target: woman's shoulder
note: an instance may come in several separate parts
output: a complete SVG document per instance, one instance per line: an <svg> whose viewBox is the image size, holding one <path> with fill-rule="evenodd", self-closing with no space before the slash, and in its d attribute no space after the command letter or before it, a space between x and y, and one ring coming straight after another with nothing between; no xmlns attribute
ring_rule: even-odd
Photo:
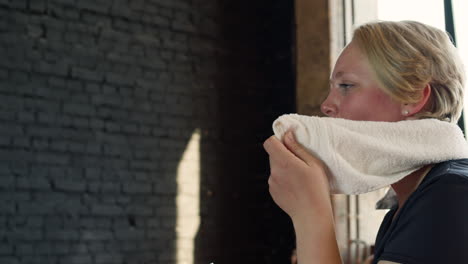
<svg viewBox="0 0 468 264"><path fill-rule="evenodd" d="M453 160L445 161L435 165L423 181L418 189L424 189L429 187L434 184L455 184L468 185L468 159L459 159Z"/></svg>
<svg viewBox="0 0 468 264"><path fill-rule="evenodd" d="M457 215L464 219L464 221L468 221L468 211L459 212L461 208L467 208L468 204L468 159L462 160L455 160L444 162L433 167L431 171L426 177L414 193L413 193L405 204L405 208L409 216L408 220L419 218L431 217L431 219L435 219L433 215L435 211L442 216L439 221L443 222L447 215Z"/></svg>
<svg viewBox="0 0 468 264"><path fill-rule="evenodd" d="M404 204L401 210L390 227L390 233L385 238L385 248L380 256L381 260L390 260L400 263L468 263L468 253L464 242L468 240L468 229L464 228L468 220L468 210L463 209L468 207L468 159L445 162L436 165L426 177L423 182Z"/></svg>

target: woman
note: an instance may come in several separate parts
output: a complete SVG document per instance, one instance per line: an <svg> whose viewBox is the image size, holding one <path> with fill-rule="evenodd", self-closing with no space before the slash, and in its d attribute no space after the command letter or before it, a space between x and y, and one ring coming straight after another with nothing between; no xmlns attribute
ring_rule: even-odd
<svg viewBox="0 0 468 264"><path fill-rule="evenodd" d="M459 119L463 105L464 72L462 64L447 34L437 29L417 22L404 21L400 22L376 22L363 25L356 29L351 43L343 50L335 65L330 82L330 93L320 108L326 116L362 121L378 121L395 122L412 119L433 118L453 123ZM376 255L373 263L468 263L468 220L468 160L454 160L425 166L391 185L397 195L398 205L389 212L380 228L376 243ZM327 170L327 165L309 153L295 140L292 132L287 132L282 142L272 136L263 144L270 158L271 175L268 181L272 198L291 218L296 232L298 263L341 263L335 233Z"/></svg>

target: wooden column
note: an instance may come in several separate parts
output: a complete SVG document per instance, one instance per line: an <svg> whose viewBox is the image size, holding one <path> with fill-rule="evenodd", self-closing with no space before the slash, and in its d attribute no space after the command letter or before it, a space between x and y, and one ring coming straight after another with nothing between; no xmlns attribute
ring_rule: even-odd
<svg viewBox="0 0 468 264"><path fill-rule="evenodd" d="M296 24L296 98L297 112L301 114L321 116L320 105L327 95L329 88L329 78L335 61L346 42L349 29L344 25L350 25L348 20L352 17L348 14L351 9L345 7L350 5L351 1L333 0L296 0L295 10ZM344 261L348 260L349 223L348 197L344 195L334 195L332 198L334 209L337 238L341 254Z"/></svg>
<svg viewBox="0 0 468 264"><path fill-rule="evenodd" d="M306 0L296 0L296 96L297 112L301 114L314 115L321 115L320 109L320 105L327 94L331 64L331 52L330 21L329 0L318 0L314 1Z"/></svg>

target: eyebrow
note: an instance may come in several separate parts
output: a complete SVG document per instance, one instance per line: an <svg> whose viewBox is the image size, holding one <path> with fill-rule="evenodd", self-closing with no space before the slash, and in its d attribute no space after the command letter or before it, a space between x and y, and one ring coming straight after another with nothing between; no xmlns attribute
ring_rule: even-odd
<svg viewBox="0 0 468 264"><path fill-rule="evenodd" d="M331 80L335 78L339 78L344 76L342 75L353 75L351 76L356 77L356 73L352 72L348 72L340 71L336 73L335 76L330 76L330 80Z"/></svg>
<svg viewBox="0 0 468 264"><path fill-rule="evenodd" d="M338 78L345 74L345 72L341 71L339 71L339 72L335 74L335 78Z"/></svg>
<svg viewBox="0 0 468 264"><path fill-rule="evenodd" d="M333 76L334 75L330 75L329 82L330 80L330 84L334 78L335 79L339 78L346 73L342 72L344 71L340 71L338 72Z"/></svg>

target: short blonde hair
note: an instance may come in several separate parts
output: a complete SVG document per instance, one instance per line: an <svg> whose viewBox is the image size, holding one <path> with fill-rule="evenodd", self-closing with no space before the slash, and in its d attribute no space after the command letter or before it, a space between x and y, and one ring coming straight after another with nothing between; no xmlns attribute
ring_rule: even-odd
<svg viewBox="0 0 468 264"><path fill-rule="evenodd" d="M463 64L447 33L434 27L413 21L402 21L398 22L384 21L378 21L359 26L354 32L353 39L366 55L382 87L396 100L403 103L415 103L422 97L422 91L427 84L431 84L431 95L428 102L421 112L414 116L418 118L435 118L446 121L455 122L459 119L463 106L463 99L465 80Z"/></svg>

